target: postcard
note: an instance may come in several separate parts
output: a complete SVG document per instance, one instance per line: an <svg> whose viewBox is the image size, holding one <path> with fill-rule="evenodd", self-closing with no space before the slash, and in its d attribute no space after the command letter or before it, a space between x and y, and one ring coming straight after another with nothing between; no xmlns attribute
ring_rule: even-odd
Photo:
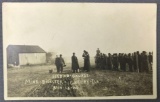
<svg viewBox="0 0 160 102"><path fill-rule="evenodd" d="M50 3L4 3L2 4L3 36L3 41L4 83L4 96L5 100L93 100L116 99L157 99L157 66L156 29L157 7L156 3Z"/></svg>

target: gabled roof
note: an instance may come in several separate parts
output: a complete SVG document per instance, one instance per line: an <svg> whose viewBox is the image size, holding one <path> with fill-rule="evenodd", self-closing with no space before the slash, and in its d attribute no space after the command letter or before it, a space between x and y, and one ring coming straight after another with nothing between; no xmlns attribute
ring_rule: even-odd
<svg viewBox="0 0 160 102"><path fill-rule="evenodd" d="M46 53L41 47L34 45L8 45L7 50L12 51L14 51L18 53Z"/></svg>

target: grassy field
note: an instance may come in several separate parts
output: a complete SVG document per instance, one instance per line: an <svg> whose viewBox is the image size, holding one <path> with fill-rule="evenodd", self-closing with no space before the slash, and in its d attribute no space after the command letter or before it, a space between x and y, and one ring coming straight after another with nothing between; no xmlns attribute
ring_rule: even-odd
<svg viewBox="0 0 160 102"><path fill-rule="evenodd" d="M63 97L61 96L68 97L82 97L89 96L93 97L98 96L110 96L141 95L152 95L153 93L152 79L152 75L151 73L147 73L125 72L121 72L105 70L97 70L93 67L90 72L71 73L70 66L65 67L64 69L64 73L60 74L56 74L56 67L53 65L39 65L37 66L28 66L20 68L9 68L7 73L8 77L8 96L11 97ZM49 74L49 69L53 69L53 73ZM62 83L58 83L55 81L58 81Z"/></svg>

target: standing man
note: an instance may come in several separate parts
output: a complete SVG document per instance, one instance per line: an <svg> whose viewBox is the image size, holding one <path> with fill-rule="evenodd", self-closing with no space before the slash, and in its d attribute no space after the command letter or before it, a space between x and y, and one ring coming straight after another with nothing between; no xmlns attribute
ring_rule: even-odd
<svg viewBox="0 0 160 102"><path fill-rule="evenodd" d="M122 56L122 69L121 67L122 71L126 71L126 54L123 53Z"/></svg>
<svg viewBox="0 0 160 102"><path fill-rule="evenodd" d="M137 51L136 59L137 67L138 72L142 72L143 71L142 64L142 57L141 59L142 56L143 55L138 52L140 51Z"/></svg>
<svg viewBox="0 0 160 102"><path fill-rule="evenodd" d="M55 64L57 69L57 73L59 73L60 69L59 71L59 59L58 55L56 55Z"/></svg>
<svg viewBox="0 0 160 102"><path fill-rule="evenodd" d="M101 56L99 48L97 48L96 53L95 60L96 66L96 68L100 68L100 60Z"/></svg>
<svg viewBox="0 0 160 102"><path fill-rule="evenodd" d="M108 59L107 62L109 71L110 70L112 69L112 56L109 52L108 54Z"/></svg>
<svg viewBox="0 0 160 102"><path fill-rule="evenodd" d="M100 64L100 69L103 69L103 55L104 54L100 53L100 59L99 59L100 61L99 66Z"/></svg>
<svg viewBox="0 0 160 102"><path fill-rule="evenodd" d="M97 55L97 56L101 53L98 47L96 51Z"/></svg>
<svg viewBox="0 0 160 102"><path fill-rule="evenodd" d="M133 60L130 52L128 55L128 59L129 71L132 72L133 71L132 68L133 64Z"/></svg>
<svg viewBox="0 0 160 102"><path fill-rule="evenodd" d="M108 70L107 65L107 55L105 54L103 54L104 58L103 62L104 66L105 71L107 68Z"/></svg>
<svg viewBox="0 0 160 102"><path fill-rule="evenodd" d="M122 59L122 55L123 54L119 53L119 59L118 57L119 63L120 68L119 66L120 70L122 70L122 62L123 64Z"/></svg>
<svg viewBox="0 0 160 102"><path fill-rule="evenodd" d="M136 58L137 60L136 55L137 57L136 52L134 52L133 57L133 63L134 71L137 72L138 72L138 68L136 67L138 67L136 63Z"/></svg>
<svg viewBox="0 0 160 102"><path fill-rule="evenodd" d="M148 56L150 68L151 71L152 69L153 57L154 56L150 53L152 52L149 52L149 56Z"/></svg>
<svg viewBox="0 0 160 102"><path fill-rule="evenodd" d="M118 60L116 52L113 56L113 70L118 70Z"/></svg>
<svg viewBox="0 0 160 102"><path fill-rule="evenodd" d="M79 67L78 60L76 56L75 57L75 53L73 53L72 60L72 69L74 74L76 72L77 74Z"/></svg>
<svg viewBox="0 0 160 102"><path fill-rule="evenodd" d="M89 72L90 68L90 58L88 52L84 50L84 52L82 56L83 58L84 56L84 69L82 70Z"/></svg>
<svg viewBox="0 0 160 102"><path fill-rule="evenodd" d="M146 52L147 51L144 51L142 52L143 56L141 57L142 61L142 68L143 70L141 71L149 72L148 63L148 58Z"/></svg>
<svg viewBox="0 0 160 102"><path fill-rule="evenodd" d="M60 73L64 72L63 71L63 68L65 65L64 59L62 58L62 54L60 54L59 61Z"/></svg>

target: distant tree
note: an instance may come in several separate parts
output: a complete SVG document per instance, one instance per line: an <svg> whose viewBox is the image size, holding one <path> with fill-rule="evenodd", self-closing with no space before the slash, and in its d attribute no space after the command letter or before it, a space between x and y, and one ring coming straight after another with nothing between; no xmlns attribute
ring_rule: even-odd
<svg viewBox="0 0 160 102"><path fill-rule="evenodd" d="M52 52L48 52L47 54L46 52L46 57L47 63L51 63L52 61L52 54L53 56Z"/></svg>

